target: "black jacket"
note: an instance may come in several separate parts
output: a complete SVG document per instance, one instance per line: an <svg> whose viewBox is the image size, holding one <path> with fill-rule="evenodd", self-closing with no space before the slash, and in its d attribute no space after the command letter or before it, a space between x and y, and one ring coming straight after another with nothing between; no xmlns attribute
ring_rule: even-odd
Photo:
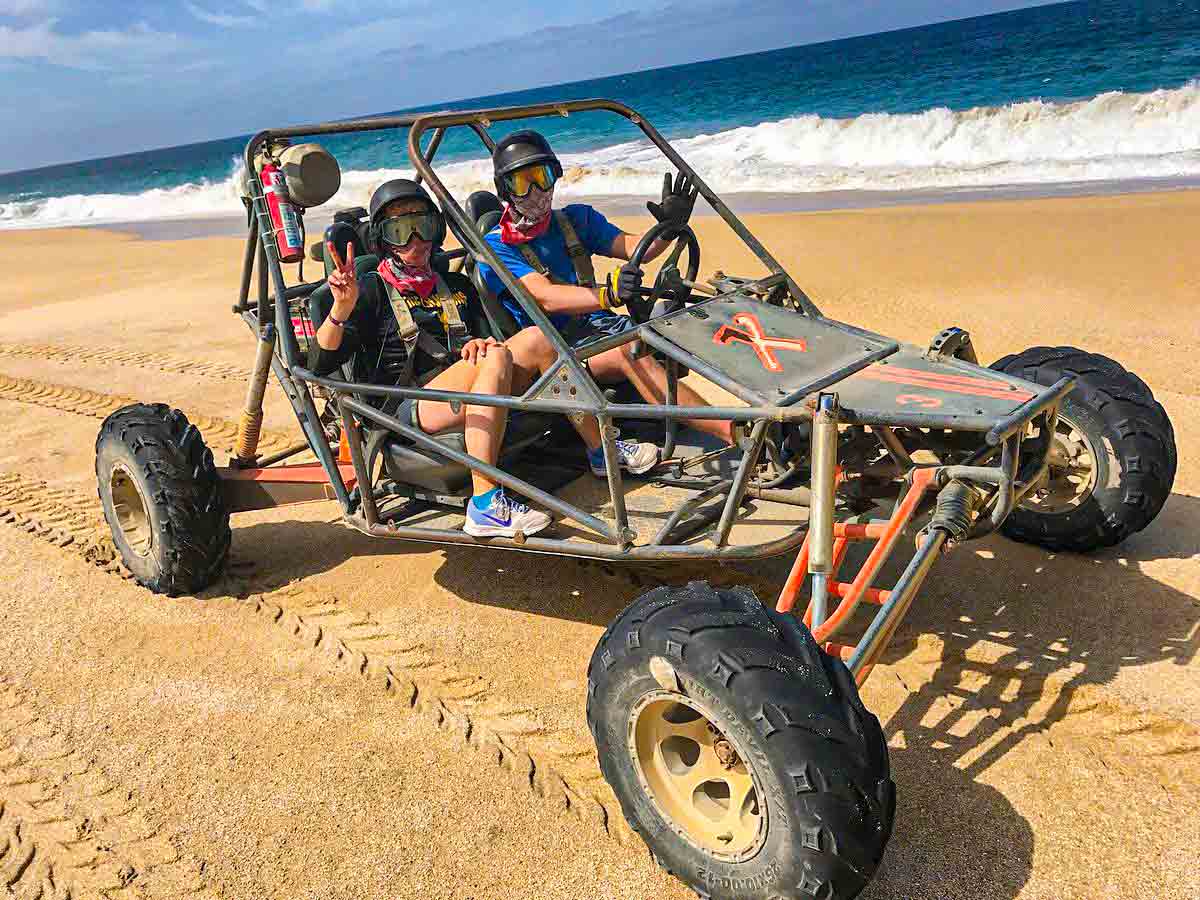
<svg viewBox="0 0 1200 900"><path fill-rule="evenodd" d="M403 377L407 352L400 335L385 283L371 265L359 267L359 299L345 326L342 343L336 351L325 350L313 339L310 345L308 366L316 375L327 375L353 358L355 379L364 383L397 384ZM447 287L457 301L461 318L471 336L486 335L488 331L474 285L460 273L448 273L443 276ZM436 292L424 300L414 293L405 295L417 325L436 339L440 345L446 346L447 340L440 302ZM323 285L311 297L311 311L314 325L318 330L332 309L333 299L328 287ZM441 364L419 347L412 374L417 378ZM463 341L450 348L455 359Z"/></svg>

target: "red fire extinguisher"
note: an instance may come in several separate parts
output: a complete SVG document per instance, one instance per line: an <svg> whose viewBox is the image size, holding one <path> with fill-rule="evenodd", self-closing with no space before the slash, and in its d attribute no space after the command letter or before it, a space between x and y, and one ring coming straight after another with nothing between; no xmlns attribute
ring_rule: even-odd
<svg viewBox="0 0 1200 900"><path fill-rule="evenodd" d="M270 215L275 231L278 253L281 262L292 263L301 261L304 256L303 240L298 212L288 197L283 174L280 168L270 161L264 161L261 170L261 178Z"/></svg>

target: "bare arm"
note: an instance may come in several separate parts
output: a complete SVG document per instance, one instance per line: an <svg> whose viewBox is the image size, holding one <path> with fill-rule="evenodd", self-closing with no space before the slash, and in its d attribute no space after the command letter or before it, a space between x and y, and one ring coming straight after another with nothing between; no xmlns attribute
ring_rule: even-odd
<svg viewBox="0 0 1200 900"><path fill-rule="evenodd" d="M591 289L579 286L556 284L544 275L537 272L530 272L520 279L543 310L549 314L568 314L575 315L593 312L602 308L599 289Z"/></svg>
<svg viewBox="0 0 1200 900"><path fill-rule="evenodd" d="M348 243L346 260L341 259L331 242L326 248L326 252L331 254L337 268L329 274L327 282L334 300L330 313L320 325L316 335L318 345L324 350L335 351L341 347L344 334L344 327L334 324L332 317L344 323L350 316L358 301L359 289L354 269L354 247Z"/></svg>
<svg viewBox="0 0 1200 900"><path fill-rule="evenodd" d="M632 257L634 251L644 235L634 235L622 232L616 236L610 249L609 256L617 259L628 260ZM663 253L671 243L671 241L662 239L653 241L642 261L651 261Z"/></svg>

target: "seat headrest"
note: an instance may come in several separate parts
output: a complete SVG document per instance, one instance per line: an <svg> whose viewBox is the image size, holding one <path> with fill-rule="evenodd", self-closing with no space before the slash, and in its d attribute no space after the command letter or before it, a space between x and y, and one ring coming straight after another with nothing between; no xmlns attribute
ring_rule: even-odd
<svg viewBox="0 0 1200 900"><path fill-rule="evenodd" d="M356 258L361 259L368 255L370 248L367 247L359 228L349 222L335 222L326 228L324 235L324 244L332 243L337 250L338 254L344 258L347 244L353 244ZM325 271L326 277L332 271L333 265L332 259L326 259L323 251L322 258L325 264Z"/></svg>
<svg viewBox="0 0 1200 900"><path fill-rule="evenodd" d="M489 191L481 190L473 193L468 197L464 205L464 209L469 219L477 225L481 231L485 233L495 227L495 223L484 229L480 221L483 216L495 212L497 223L502 213L503 208L497 196Z"/></svg>
<svg viewBox="0 0 1200 900"><path fill-rule="evenodd" d="M485 235L497 227L502 216L502 212L498 211L489 211L483 213L477 221L477 227L481 233Z"/></svg>

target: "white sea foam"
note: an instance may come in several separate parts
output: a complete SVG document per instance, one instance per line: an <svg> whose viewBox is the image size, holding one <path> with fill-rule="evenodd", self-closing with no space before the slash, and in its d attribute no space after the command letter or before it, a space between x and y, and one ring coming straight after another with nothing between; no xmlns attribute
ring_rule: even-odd
<svg viewBox="0 0 1200 900"><path fill-rule="evenodd" d="M801 116L677 140L674 146L718 192L755 191L786 193L844 190L907 190L1200 177L1200 82L1141 94L1113 92L1066 104L1035 100L1004 106L955 111L943 108L905 115L874 113L847 120ZM0 204L0 228L236 215L241 211L233 176L224 181L189 184L132 195L102 194L33 198ZM557 196L645 195L657 192L667 163L649 142L639 141L563 156L568 171ZM328 206L364 205L372 189L384 179L411 174L410 170L347 171L341 191ZM482 160L439 166L439 174L457 197L491 184L489 164Z"/></svg>

